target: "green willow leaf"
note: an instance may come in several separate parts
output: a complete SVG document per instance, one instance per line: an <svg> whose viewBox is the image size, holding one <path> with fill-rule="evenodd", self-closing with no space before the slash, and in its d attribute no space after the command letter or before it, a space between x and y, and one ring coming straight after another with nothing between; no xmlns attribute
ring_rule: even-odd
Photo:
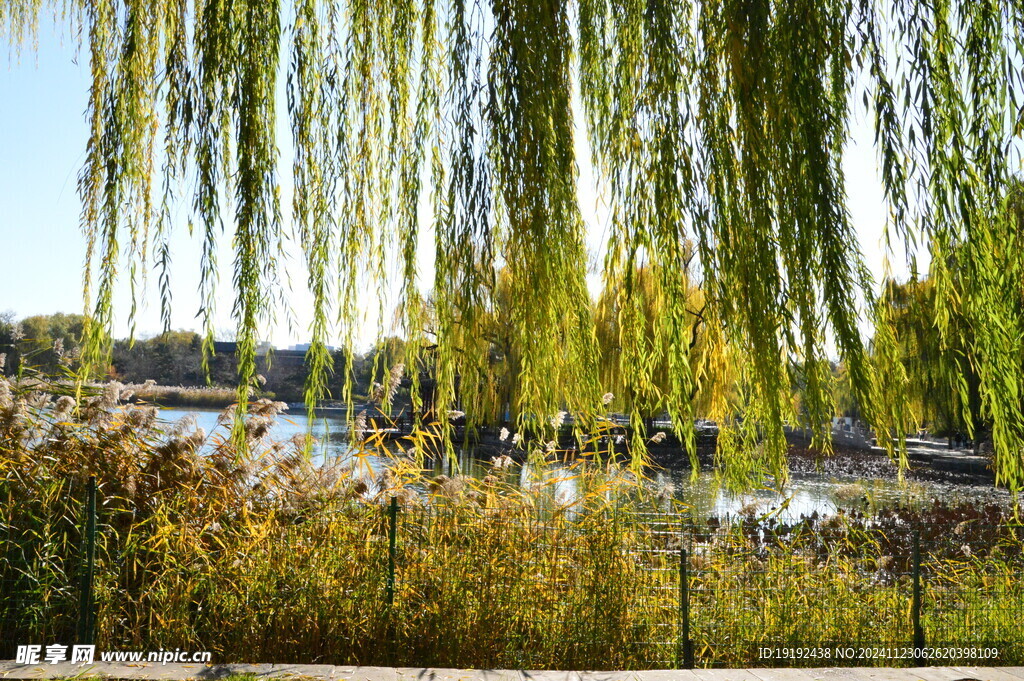
<svg viewBox="0 0 1024 681"><path fill-rule="evenodd" d="M611 391L641 433L652 411L666 410L693 458L695 417L713 417L722 427L718 454L730 483L745 484L765 472L785 481L786 425L808 428L824 451L837 398L832 359L839 357L843 384L892 455L903 457L903 436L923 412L911 403L921 386L948 386L966 423L990 423L997 480L1018 489L1024 481L1020 218L1013 210L1014 174L1020 170L1024 7L1018 0L796 0L791 2L646 0L353 0L9 0L0 6L0 33L13 49L34 42L39 16L54 13L88 48L91 75L86 160L78 180L87 250L85 297L91 316L82 377L104 364L113 323L113 293L124 277L133 294L156 265L164 324L169 324L172 205L186 197L202 246L200 300L207 356L212 348L220 237L231 236L233 312L239 331L239 402L254 388L258 338L279 307L278 269L286 230L299 236L313 302L307 404L330 393L328 339L340 336L347 350L341 395L352 404L352 345L367 299L378 299L382 327L394 292L418 417L420 375L432 373L434 413L450 446L449 410L465 411L469 427L510 417L525 434L549 441L553 415L568 409L586 430ZM901 240L911 262L928 254L927 295L912 296L887 280L879 290L865 264L849 214L844 160L853 108L863 102L870 120L889 212L885 241ZM580 210L578 150L585 134L608 211L602 297L595 303L588 292L588 231ZM287 110L293 144L291 225L282 219L275 117ZM428 249L435 254L431 291L420 281L419 262ZM931 327L907 326L905 300L911 298ZM931 347L927 365L906 354Z"/></svg>

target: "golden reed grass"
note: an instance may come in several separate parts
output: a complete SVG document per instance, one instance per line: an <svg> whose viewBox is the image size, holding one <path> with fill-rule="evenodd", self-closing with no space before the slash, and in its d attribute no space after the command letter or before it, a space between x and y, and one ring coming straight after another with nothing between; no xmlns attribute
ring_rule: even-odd
<svg viewBox="0 0 1024 681"><path fill-rule="evenodd" d="M757 645L909 640L906 562L842 519L831 521L829 542L792 532L767 543L748 522L683 534L685 515L665 512L664 500L641 480L612 466L577 466L525 485L503 459L483 481L455 476L427 480L408 450L382 470L371 465L380 442L365 443L345 465L314 463L305 437L276 443L268 435L281 405L260 399L245 418L245 448L223 433L206 434L187 422L162 424L154 408L125 405L123 388L114 384L80 404L39 391L20 393L1 383L0 398L0 622L1 658L20 642L71 642L77 622L84 490L89 475L97 476L101 501L95 589L99 649L208 649L218 661L469 667L585 668L598 669L680 666L680 548L688 547L694 644L699 664L758 664L751 656ZM1023 612L1019 546L942 560L931 567L925 626L948 633L949 643L1004 642L1002 662L1022 659L1019 617ZM399 499L393 602L388 603L388 504ZM557 490L567 483L577 490L570 506ZM430 433L417 433L412 444L423 450Z"/></svg>

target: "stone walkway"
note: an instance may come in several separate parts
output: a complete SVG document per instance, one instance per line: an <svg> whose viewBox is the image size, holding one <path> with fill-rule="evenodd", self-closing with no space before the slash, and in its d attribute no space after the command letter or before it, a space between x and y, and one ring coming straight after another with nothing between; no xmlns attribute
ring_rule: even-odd
<svg viewBox="0 0 1024 681"><path fill-rule="evenodd" d="M309 679L319 681L1024 681L1024 667L831 668L793 669L675 670L603 672L505 670L470 670L419 668L351 667L320 665L241 664L205 665L136 663L97 663L89 665L56 664L28 665L0 661L0 679L28 680L32 679L79 678L134 679L156 681L215 680L234 674L252 674L262 679Z"/></svg>

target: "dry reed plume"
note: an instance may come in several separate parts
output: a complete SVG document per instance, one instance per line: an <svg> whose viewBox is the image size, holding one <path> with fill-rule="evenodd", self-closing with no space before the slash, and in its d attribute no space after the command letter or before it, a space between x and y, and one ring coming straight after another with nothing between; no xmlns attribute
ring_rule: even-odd
<svg viewBox="0 0 1024 681"><path fill-rule="evenodd" d="M437 435L421 431L384 470L372 465L381 443L370 438L345 466L312 462L306 437L276 443L269 435L281 403L253 401L244 420L245 450L220 430L208 435L187 422L161 423L154 408L125 405L126 389L114 384L76 404L72 397L20 391L0 380L0 658L17 642L72 642L76 626L83 490L90 474L97 477L101 501L96 590L99 649L209 649L217 660L468 667L636 668L680 665L679 549L689 548L694 640L699 664L750 664L751 647L762 642L906 640L907 564L901 548L880 544L869 530L838 520L811 533L792 529L767 536L750 523L683 531L684 515L664 513L665 491L647 489L631 471L573 465L564 473L519 485L517 465L498 456L483 481L456 475L425 480L416 461ZM972 545L968 528L952 538L967 548L930 564L926 624L960 642L1004 641L1003 660L1023 658L1017 617L1022 609L1019 533ZM388 604L388 503L393 496L399 504L394 601ZM571 482L579 496L571 506L558 490Z"/></svg>

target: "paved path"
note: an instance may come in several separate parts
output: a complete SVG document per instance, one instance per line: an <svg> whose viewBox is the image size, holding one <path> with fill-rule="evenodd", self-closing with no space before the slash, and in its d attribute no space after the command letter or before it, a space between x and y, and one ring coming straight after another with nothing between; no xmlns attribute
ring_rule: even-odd
<svg viewBox="0 0 1024 681"><path fill-rule="evenodd" d="M999 667L855 668L696 670L671 670L594 672L507 670L472 670L417 668L353 667L320 665L244 664L204 665L137 663L98 663L87 665L56 664L24 665L0 661L0 679L32 680L76 677L83 678L132 679L156 681L215 680L233 674L252 674L261 679L310 679L318 681L1024 681L1024 667Z"/></svg>

